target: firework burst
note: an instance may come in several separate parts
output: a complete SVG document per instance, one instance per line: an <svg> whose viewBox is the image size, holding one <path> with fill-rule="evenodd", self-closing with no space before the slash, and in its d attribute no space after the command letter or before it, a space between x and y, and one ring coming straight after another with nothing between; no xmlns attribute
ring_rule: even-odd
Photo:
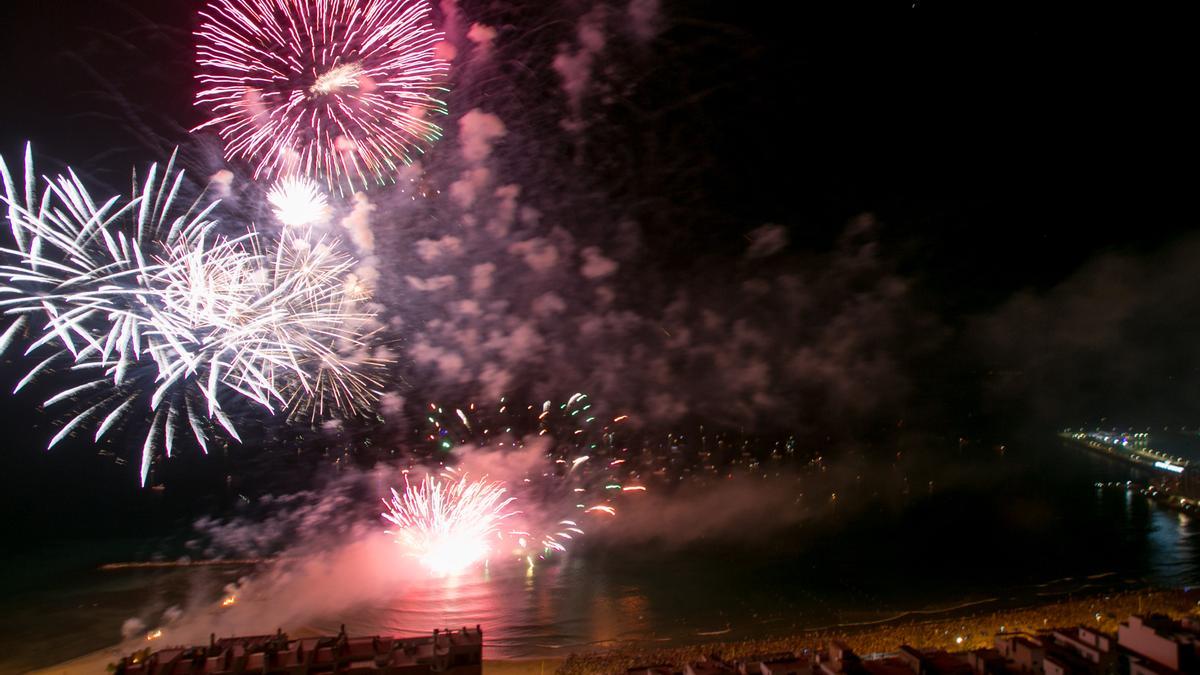
<svg viewBox="0 0 1200 675"><path fill-rule="evenodd" d="M308 227L322 224L328 220L330 213L326 197L314 181L305 177L291 176L280 179L269 191L267 197L279 222L286 227Z"/></svg>
<svg viewBox="0 0 1200 675"><path fill-rule="evenodd" d="M227 155L254 162L254 177L299 174L323 177L330 186L352 190L394 180L396 170L439 138L442 130L429 117L447 112L439 97L448 64L435 56L435 46L443 37L430 25L428 0L213 0L203 12L197 38L200 90L196 103L212 112L213 119L204 126L214 126L225 142Z"/></svg>
<svg viewBox="0 0 1200 675"><path fill-rule="evenodd" d="M625 450L616 439L617 427L631 418L626 414L601 419L590 395L579 391L562 401L546 400L540 403L518 403L503 396L492 404L469 403L461 407L445 406L429 401L423 411L426 426L421 437L429 443L427 450L435 454L524 453L541 447L545 464L538 460L525 466L525 473L508 475L505 486L525 511L502 537L517 557L533 565L535 560L547 560L569 550L593 522L608 521L619 513L616 505L625 495L647 492L645 485L622 485L622 480L638 478L638 470L626 466ZM605 462L587 453L618 457ZM570 518L557 519L572 511Z"/></svg>
<svg viewBox="0 0 1200 675"><path fill-rule="evenodd" d="M23 189L19 191L6 164L0 160L13 247L0 249L0 308L12 321L0 338L0 352L26 332L31 342L24 354L43 357L16 386L17 392L37 378L58 369L81 381L45 400L46 407L67 401L89 400L50 440L51 447L85 425L94 425L96 441L123 420L150 411L150 425L142 448L141 477L144 485L153 458L161 447L170 456L180 431L190 432L203 450L217 425L237 441L241 439L227 409L237 401L250 401L267 410L327 412L328 402L352 411L376 394L371 359L345 357L348 349L363 347L358 328L371 320L346 297L346 282L353 260L310 232L290 232L264 246L254 231L233 238L219 235L212 214L217 202L177 203L184 177L169 162L161 178L156 165L128 199L95 200L74 173L46 180L46 191L40 194L27 150Z"/></svg>
<svg viewBox="0 0 1200 675"><path fill-rule="evenodd" d="M506 496L506 489L502 483L485 479L471 480L466 473L458 476L448 473L441 477L427 476L416 484L410 484L405 473L405 488L402 495L393 488L391 501L383 500L387 510L381 515L398 528L393 534L424 566L436 573L454 573L486 558L490 551L490 540L502 534L500 524L519 513L508 509L514 498Z"/></svg>

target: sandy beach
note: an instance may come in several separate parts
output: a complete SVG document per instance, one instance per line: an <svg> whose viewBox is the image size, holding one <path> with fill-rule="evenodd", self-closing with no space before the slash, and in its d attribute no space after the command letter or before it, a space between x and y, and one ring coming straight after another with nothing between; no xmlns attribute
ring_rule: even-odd
<svg viewBox="0 0 1200 675"><path fill-rule="evenodd" d="M1118 624L1132 614L1159 613L1177 618L1200 615L1200 592L1177 590L1143 590L1059 600L1031 606L990 611L973 607L934 618L913 613L868 625L846 625L803 631L792 635L734 642L712 641L693 645L656 649L625 648L570 655L564 660L558 672L562 675L594 675L625 672L629 668L653 664L671 664L680 669L686 664L713 653L729 660L784 651L798 652L823 648L830 640L841 640L863 655L896 651L901 645L943 649L952 652L992 646L996 633L1035 632L1051 628L1088 625L1110 633L1116 633Z"/></svg>

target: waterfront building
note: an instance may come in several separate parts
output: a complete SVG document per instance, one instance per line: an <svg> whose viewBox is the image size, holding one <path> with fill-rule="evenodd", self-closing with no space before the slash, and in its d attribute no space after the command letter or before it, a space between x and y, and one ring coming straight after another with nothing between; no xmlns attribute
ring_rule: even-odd
<svg viewBox="0 0 1200 675"><path fill-rule="evenodd" d="M840 641L831 641L825 653L817 655L817 663L815 671L821 675L860 675L866 672L862 665L862 661L849 646Z"/></svg>
<svg viewBox="0 0 1200 675"><path fill-rule="evenodd" d="M1027 673L1042 673L1045 649L1041 642L1029 635L1017 633L1000 635L995 636L995 646L1000 655L1008 661L1012 662L1018 672Z"/></svg>
<svg viewBox="0 0 1200 675"><path fill-rule="evenodd" d="M1104 665L1111 661L1115 654L1112 648L1113 643L1108 634L1083 626L1073 628L1053 630L1049 636L1055 643L1072 650L1079 656L1097 665Z"/></svg>
<svg viewBox="0 0 1200 675"><path fill-rule="evenodd" d="M282 630L273 635L221 638L211 637L207 646L173 647L152 652L148 649L136 652L110 667L115 675L186 675L194 673L209 675L234 675L240 673L255 673L288 675L304 673L354 673L362 675L431 675L436 672L454 675L482 675L482 631L477 625L473 631L464 627L459 630L433 631L432 635L416 638L400 638L379 636L349 637L344 628L337 636L290 639Z"/></svg>
<svg viewBox="0 0 1200 675"><path fill-rule="evenodd" d="M862 663L864 669L871 675L914 675L908 663L901 659L895 656L883 656L885 657L864 660Z"/></svg>
<svg viewBox="0 0 1200 675"><path fill-rule="evenodd" d="M973 672L979 675L1007 675L1007 661L998 650L991 648L971 650L966 655L966 660Z"/></svg>
<svg viewBox="0 0 1200 675"><path fill-rule="evenodd" d="M1043 658L1043 675L1091 675L1095 673L1106 672L1099 669L1097 665L1083 658L1069 648L1057 644L1047 639L1045 654Z"/></svg>
<svg viewBox="0 0 1200 675"><path fill-rule="evenodd" d="M1170 671L1194 673L1200 671L1200 631L1195 623L1175 621L1165 616L1152 614L1147 616L1133 615L1119 625L1117 642L1120 648L1130 653L1129 663L1131 675L1135 675L1139 672L1159 674L1164 667Z"/></svg>
<svg viewBox="0 0 1200 675"><path fill-rule="evenodd" d="M627 675L675 675L677 671L674 667L668 664L657 664L659 665L641 666L627 670Z"/></svg>
<svg viewBox="0 0 1200 675"><path fill-rule="evenodd" d="M738 675L738 669L734 664L728 663L717 658L714 657L689 664L685 666L684 675Z"/></svg>
<svg viewBox="0 0 1200 675"><path fill-rule="evenodd" d="M972 675L973 671L967 662L942 650L920 650L904 644L900 649L897 657L909 667L910 671L918 675Z"/></svg>
<svg viewBox="0 0 1200 675"><path fill-rule="evenodd" d="M751 675L755 673L762 675L813 675L813 663L808 659L790 654L785 655L775 655L755 662L758 667L756 671L749 667L744 669L743 675Z"/></svg>
<svg viewBox="0 0 1200 675"><path fill-rule="evenodd" d="M824 649L798 656L791 652L770 654L730 664L716 656L685 666L683 675L929 675L1167 675L1200 674L1200 623L1193 620L1176 621L1161 615L1133 615L1120 624L1117 637L1088 626L1049 629L1032 634L1022 633L1001 633L994 637L995 648L976 649L959 653L903 645L895 652L860 657L845 643L833 640ZM669 666L650 666L628 670L629 675L674 675Z"/></svg>

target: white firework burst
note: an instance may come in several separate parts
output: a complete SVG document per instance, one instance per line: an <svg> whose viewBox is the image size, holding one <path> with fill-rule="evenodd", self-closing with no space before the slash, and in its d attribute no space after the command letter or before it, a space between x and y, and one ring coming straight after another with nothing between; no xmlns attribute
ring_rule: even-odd
<svg viewBox="0 0 1200 675"><path fill-rule="evenodd" d="M204 450L215 422L237 441L240 437L227 409L238 400L250 401L271 412L305 410L323 414L331 404L351 412L375 396L374 360L342 356L350 348L365 347L357 329L370 321L346 295L346 279L354 261L311 230L289 231L265 244L255 231L231 238L219 234L212 214L218 203L201 199L184 207L176 206L185 176L169 162L160 176L154 165L129 200L114 197L98 203L74 173L47 179L40 195L27 148L23 189L19 191L6 164L0 159L5 201L14 247L0 249L0 309L13 320L0 337L0 352L25 332L31 339L25 354L47 353L17 385L16 391L50 370L66 368L88 379L47 399L46 406L90 395L89 405L69 419L50 442L51 447L85 424L95 424L97 440L122 420L150 412L150 425L142 448L141 479L145 482L152 460L161 446L170 457L179 430L189 430Z"/></svg>
<svg viewBox="0 0 1200 675"><path fill-rule="evenodd" d="M301 176L291 176L280 179L268 193L268 200L273 207L276 218L286 227L300 227L320 225L326 222L330 215L328 203L325 196L315 181Z"/></svg>

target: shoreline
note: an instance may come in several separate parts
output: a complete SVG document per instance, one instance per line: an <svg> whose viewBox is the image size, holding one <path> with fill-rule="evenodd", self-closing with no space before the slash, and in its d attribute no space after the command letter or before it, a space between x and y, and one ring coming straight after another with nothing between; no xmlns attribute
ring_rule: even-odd
<svg viewBox="0 0 1200 675"><path fill-rule="evenodd" d="M619 647L574 652L562 657L484 659L484 672L513 675L558 673L562 675L589 675L625 672L629 668L651 664L671 664L680 669L687 663L713 653L731 659L782 651L800 652L821 648L831 640L843 640L862 656L896 651L903 643L923 648L938 648L953 652L990 646L997 632L1015 633L1086 624L1114 634L1118 623L1134 613L1155 612L1177 617L1200 616L1200 592L1175 589L1141 589L1088 595L1071 599L1057 599L983 611L969 611L996 599L974 601L942 609L911 611L885 619L800 630L788 635L733 641L709 640L678 646ZM106 672L106 666L121 658L126 648L119 644L50 667L31 671L35 675L82 675Z"/></svg>
<svg viewBox="0 0 1200 675"><path fill-rule="evenodd" d="M771 653L789 651L800 653L823 648L830 640L841 640L861 655L889 653L906 644L920 648L932 648L955 652L992 646L996 633L1035 633L1039 630L1086 625L1114 634L1119 623L1134 613L1161 613L1175 617L1200 616L1200 592L1175 589L1145 589L1095 594L1071 599L1061 599L973 613L955 613L978 603L969 603L959 608L947 608L953 615L925 619L912 612L884 620L803 630L784 636L726 642L717 640L673 647L639 648L626 647L570 654L557 672L563 675L593 675L619 673L641 666L665 664L681 670L686 664L714 654L726 659L736 659Z"/></svg>

